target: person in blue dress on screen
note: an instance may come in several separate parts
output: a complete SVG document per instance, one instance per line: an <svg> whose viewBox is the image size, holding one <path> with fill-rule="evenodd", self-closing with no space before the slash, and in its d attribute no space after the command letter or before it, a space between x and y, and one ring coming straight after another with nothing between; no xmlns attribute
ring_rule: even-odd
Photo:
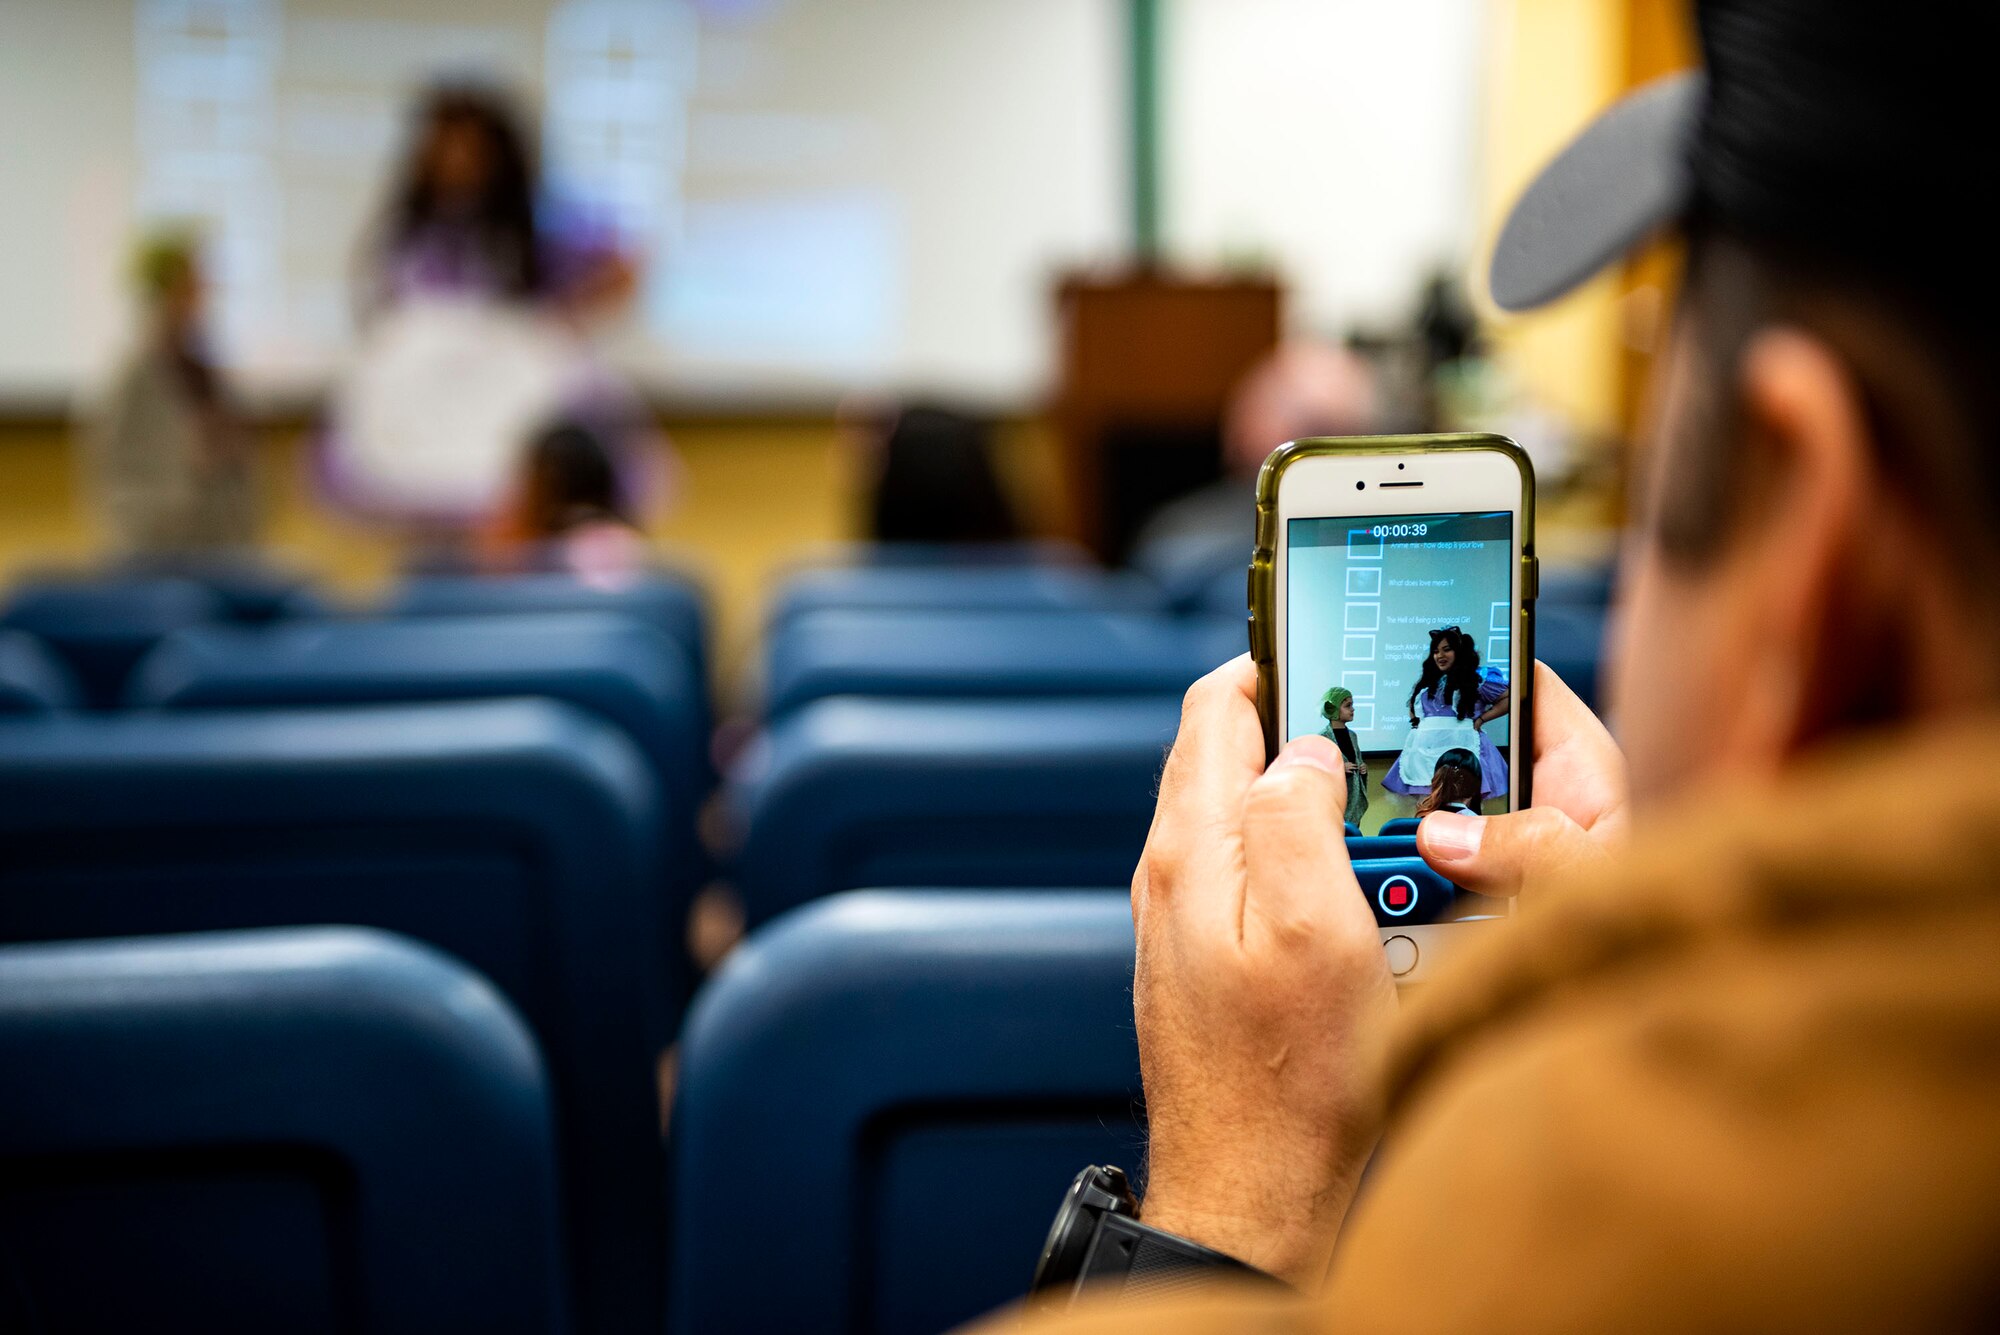
<svg viewBox="0 0 2000 1335"><path fill-rule="evenodd" d="M1506 714L1511 707L1506 672L1493 667L1483 667L1473 639L1455 625L1431 630L1429 651L1407 703L1412 731L1398 759L1383 780L1384 789L1407 797L1429 794L1440 757L1457 747L1476 755L1483 780L1480 792L1483 798L1505 797L1509 784L1508 763L1493 740L1482 732L1484 725Z"/></svg>

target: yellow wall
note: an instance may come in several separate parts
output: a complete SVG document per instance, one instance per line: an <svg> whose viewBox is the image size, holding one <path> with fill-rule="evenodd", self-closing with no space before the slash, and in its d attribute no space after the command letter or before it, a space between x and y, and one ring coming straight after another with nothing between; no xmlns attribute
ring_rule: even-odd
<svg viewBox="0 0 2000 1335"><path fill-rule="evenodd" d="M1491 8L1484 173L1481 186L1483 243L1473 285L1483 300L1485 261L1509 207L1535 173L1585 124L1625 88L1628 7L1614 0L1495 0ZM1521 316L1506 316L1487 304L1483 310L1495 323L1498 355L1535 399L1555 409L1585 431L1608 435L1618 430L1622 410L1619 278L1609 272L1553 306Z"/></svg>
<svg viewBox="0 0 2000 1335"><path fill-rule="evenodd" d="M712 592L717 619L718 668L725 681L740 681L752 650L762 606L776 573L814 548L856 537L857 489L853 457L840 447L832 423L743 422L668 425L681 466L676 493L649 516L647 526L671 561L697 571ZM66 427L0 425L0 590L16 573L35 566L84 564L105 554L105 535L80 488ZM343 593L363 594L390 578L403 555L403 542L393 533L356 523L323 505L314 493L303 434L290 428L269 432L264 458L268 545L275 560L308 573ZM1046 533L1055 529L1060 487L1053 435L1038 423L1003 426L998 438L998 463L1027 521Z"/></svg>
<svg viewBox="0 0 2000 1335"><path fill-rule="evenodd" d="M1482 225L1482 265L1510 205L1534 174L1604 107L1634 87L1696 62L1689 0L1492 0ZM1500 356L1537 399L1558 409L1587 432L1630 440L1636 430L1645 381L1678 278L1676 258L1670 247L1654 246L1545 310L1510 317L1487 305L1484 311L1496 324Z"/></svg>

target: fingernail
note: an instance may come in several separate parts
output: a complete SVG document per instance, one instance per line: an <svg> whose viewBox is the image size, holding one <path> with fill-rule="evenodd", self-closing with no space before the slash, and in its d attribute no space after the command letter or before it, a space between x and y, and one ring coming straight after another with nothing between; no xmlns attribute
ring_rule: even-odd
<svg viewBox="0 0 2000 1335"><path fill-rule="evenodd" d="M1443 861L1457 861L1476 855L1481 847L1485 817L1452 812L1437 812L1425 817L1421 826L1425 850Z"/></svg>
<svg viewBox="0 0 2000 1335"><path fill-rule="evenodd" d="M1305 766L1336 775L1343 775L1344 760L1334 743L1317 736L1307 736L1295 739L1286 745L1272 762L1271 769L1289 766Z"/></svg>

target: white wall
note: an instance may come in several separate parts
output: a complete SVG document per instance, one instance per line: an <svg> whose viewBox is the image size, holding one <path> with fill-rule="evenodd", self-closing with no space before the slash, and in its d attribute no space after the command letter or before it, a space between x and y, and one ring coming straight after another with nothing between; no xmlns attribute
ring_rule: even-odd
<svg viewBox="0 0 2000 1335"><path fill-rule="evenodd" d="M351 336L354 243L379 203L413 87L438 72L493 74L545 106L549 168L639 228L651 279L616 352L639 377L664 389L821 393L868 383L1018 397L1036 392L1048 377L1048 282L1058 268L1115 255L1122 243L1122 7L1114 0L426 0L418 7L390 0L3 0L0 28L0 396L67 393L110 361L126 323L119 272L142 215L208 220L224 351L252 390L308 390L324 382Z"/></svg>
<svg viewBox="0 0 2000 1335"><path fill-rule="evenodd" d="M1059 268L1118 259L1126 245L1124 0L423 0L0 0L0 398L69 393L108 364L126 325L120 273L139 214L215 213L223 349L254 392L319 387L350 338L352 257L399 141L408 89L440 69L493 71L547 104L551 168L611 200L651 251L651 283L616 352L638 377L663 390L820 395L855 386L944 389L1027 402L1047 388L1053 343L1047 290ZM1248 253L1269 260L1295 285L1294 323L1328 330L1402 315L1424 270L1470 252L1482 0L1166 0L1163 221L1171 256L1202 269ZM197 71L189 91L170 86L177 32L232 28L246 54L226 80ZM591 53L600 38L638 51L620 73Z"/></svg>
<svg viewBox="0 0 2000 1335"><path fill-rule="evenodd" d="M79 370L100 360L123 323L118 268L126 246L134 170L132 17L125 3L49 3L42 0L5 0L0 5L0 393L54 398L68 394Z"/></svg>
<svg viewBox="0 0 2000 1335"><path fill-rule="evenodd" d="M1466 264L1475 239L1484 0L1168 0L1164 59L1165 135L1171 151L1163 173L1163 228L1172 254L1184 263L1213 268L1241 255L1272 261L1293 285L1292 322L1301 327L1336 335L1355 322L1382 322L1410 314L1421 277L1438 264Z"/></svg>

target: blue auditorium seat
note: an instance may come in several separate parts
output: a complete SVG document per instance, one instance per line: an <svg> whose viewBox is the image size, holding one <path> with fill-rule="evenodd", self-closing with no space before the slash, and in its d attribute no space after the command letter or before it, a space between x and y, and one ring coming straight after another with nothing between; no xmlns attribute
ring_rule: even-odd
<svg viewBox="0 0 2000 1335"><path fill-rule="evenodd" d="M1603 609L1610 604L1615 586L1615 566L1610 563L1574 565L1556 563L1544 560L1540 570L1539 591L1540 604Z"/></svg>
<svg viewBox="0 0 2000 1335"><path fill-rule="evenodd" d="M654 763L667 790L680 796L689 820L709 781L708 723L698 671L686 648L649 625L604 611L497 616L283 623L266 627L196 627L167 636L134 672L126 692L127 705L177 708L396 702L534 695L568 701L618 724Z"/></svg>
<svg viewBox="0 0 2000 1335"><path fill-rule="evenodd" d="M120 568L127 577L168 577L184 579L203 585L220 598L229 620L244 624L261 624L282 618L325 614L325 605L319 593L304 576L267 563L252 554L188 554L180 555L134 556Z"/></svg>
<svg viewBox="0 0 2000 1335"><path fill-rule="evenodd" d="M940 1331L1023 1295L1055 1207L1078 1169L1093 1161L1140 1167L1139 1072L1131 1019L1132 934L1126 891L1008 893L872 892L839 896L802 909L750 937L699 996L683 1038L672 1129L674 1215L671 1330L715 1334L792 1330L903 1335Z"/></svg>
<svg viewBox="0 0 2000 1335"><path fill-rule="evenodd" d="M1346 837L1351 838L1361 837L1361 833L1358 827L1350 822L1343 822L1343 830Z"/></svg>
<svg viewBox="0 0 2000 1335"><path fill-rule="evenodd" d="M216 592L195 581L173 576L133 575L96 578L66 576L37 578L20 584L0 610L0 627L25 631L41 638L66 661L82 686L87 704L101 708L116 704L132 666L164 635L187 626L224 621L229 615L227 603Z"/></svg>
<svg viewBox="0 0 2000 1335"><path fill-rule="evenodd" d="M1247 609L1247 572L1254 544L1254 489L1245 487L1241 531L1233 534L1185 534L1151 541L1135 549L1130 559L1131 567L1155 583L1171 609L1181 613L1216 610L1217 604L1241 617Z"/></svg>
<svg viewBox="0 0 2000 1335"><path fill-rule="evenodd" d="M1417 857L1414 835L1377 835L1373 836L1348 836L1345 840L1350 861L1372 858Z"/></svg>
<svg viewBox="0 0 2000 1335"><path fill-rule="evenodd" d="M813 700L836 695L988 697L1181 693L1201 675L1248 649L1243 620L1186 623L1156 616L1108 613L891 611L830 609L798 614L774 629L767 647L765 689L766 715L775 718Z"/></svg>
<svg viewBox="0 0 2000 1335"><path fill-rule="evenodd" d="M1378 836L1399 836L1414 839L1420 822L1420 818L1402 817L1384 821L1378 832Z"/></svg>
<svg viewBox="0 0 2000 1335"><path fill-rule="evenodd" d="M1242 619L1248 615L1248 551L1239 551L1241 559L1215 572L1206 584L1182 600L1178 610L1184 615L1192 617L1231 618Z"/></svg>
<svg viewBox="0 0 2000 1335"><path fill-rule="evenodd" d="M600 580L559 573L499 576L468 574L422 574L409 576L390 592L379 610L385 616L489 615L540 612L608 611L622 613L657 627L686 649L704 674L709 660L704 597L689 578L663 570L649 570Z"/></svg>
<svg viewBox="0 0 2000 1335"><path fill-rule="evenodd" d="M1019 564L840 566L806 568L787 576L768 610L767 623L774 628L800 614L829 609L907 611L1040 611L1151 612L1161 608L1159 591L1142 577L1081 566L1023 563Z"/></svg>
<svg viewBox="0 0 2000 1335"><path fill-rule="evenodd" d="M0 1063L8 1086L0 1114L0 1330L409 1333L468 1330L547 1335L567 1329L551 1110L541 1055L514 1011L487 982L438 952L389 934L347 927L0 947Z"/></svg>
<svg viewBox="0 0 2000 1335"><path fill-rule="evenodd" d="M1136 698L966 701L833 698L805 706L774 725L745 752L726 790L727 808L741 840L731 877L753 925L801 903L843 890L872 886L1055 886L1128 884L1150 824L1158 773L1179 724L1179 698Z"/></svg>
<svg viewBox="0 0 2000 1335"><path fill-rule="evenodd" d="M22 631L0 630L0 715L37 713L74 708L81 704L81 689L70 670L37 638Z"/></svg>
<svg viewBox="0 0 2000 1335"><path fill-rule="evenodd" d="M577 1303L589 1330L658 1329L658 1259L664 1243L655 1057L670 1039L681 981L665 975L659 944L658 785L639 751L613 726L560 702L528 699L401 706L98 715L0 720L0 941L48 940L323 923L375 926L427 941L484 973L518 1006L542 1044L555 1086Z"/></svg>
<svg viewBox="0 0 2000 1335"><path fill-rule="evenodd" d="M1072 541L1056 539L1025 539L1021 540L974 543L948 543L859 541L818 545L807 556L814 564L881 567L966 566L1087 566L1094 563L1088 551Z"/></svg>
<svg viewBox="0 0 2000 1335"><path fill-rule="evenodd" d="M1599 607L1543 603L1536 607L1535 653L1538 660L1550 667L1591 710L1597 711L1600 703L1600 676L1605 645L1608 613Z"/></svg>

